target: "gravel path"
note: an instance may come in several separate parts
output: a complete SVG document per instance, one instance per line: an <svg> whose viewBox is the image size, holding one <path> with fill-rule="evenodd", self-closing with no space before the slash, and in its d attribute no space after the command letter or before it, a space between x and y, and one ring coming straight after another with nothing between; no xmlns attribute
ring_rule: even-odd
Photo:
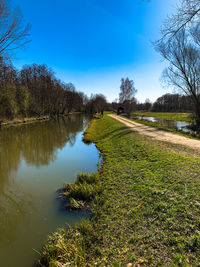
<svg viewBox="0 0 200 267"><path fill-rule="evenodd" d="M129 127L134 131L136 131L142 134L153 138L154 139L161 141L168 142L181 145L186 146L193 149L198 149L196 150L200 151L200 141L175 134L171 133L161 130L151 127L132 121L123 117L111 114L107 115L119 121L125 125Z"/></svg>

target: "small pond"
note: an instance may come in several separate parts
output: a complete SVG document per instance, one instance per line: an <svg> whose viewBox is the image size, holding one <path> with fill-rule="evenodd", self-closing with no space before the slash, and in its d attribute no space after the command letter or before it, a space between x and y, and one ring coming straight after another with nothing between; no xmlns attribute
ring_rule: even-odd
<svg viewBox="0 0 200 267"><path fill-rule="evenodd" d="M168 126L172 128L174 128L178 130L181 130L185 132L194 132L188 128L187 127L191 125L189 122L181 121L168 120L160 118L153 117L149 117L145 116L134 115L134 118L141 120L145 120L153 122L157 122Z"/></svg>

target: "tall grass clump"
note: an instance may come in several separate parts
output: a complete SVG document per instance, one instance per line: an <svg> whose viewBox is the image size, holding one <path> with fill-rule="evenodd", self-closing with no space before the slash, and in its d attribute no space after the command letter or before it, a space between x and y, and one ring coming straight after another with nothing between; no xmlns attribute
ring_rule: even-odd
<svg viewBox="0 0 200 267"><path fill-rule="evenodd" d="M63 188L63 190L62 197L66 199L67 201L66 207L72 209L78 209L89 208L92 199L94 199L95 195L100 193L101 191L99 177L98 173L94 173L90 174L86 173L81 173L77 175L77 179L75 183L73 184L66 183Z"/></svg>
<svg viewBox="0 0 200 267"><path fill-rule="evenodd" d="M43 250L38 266L64 267L65 266L87 266L87 254L88 250L92 247L93 242L97 239L94 231L89 221L85 220L75 226L74 228L70 227L68 229L62 228L49 237ZM84 241L87 240L87 242Z"/></svg>

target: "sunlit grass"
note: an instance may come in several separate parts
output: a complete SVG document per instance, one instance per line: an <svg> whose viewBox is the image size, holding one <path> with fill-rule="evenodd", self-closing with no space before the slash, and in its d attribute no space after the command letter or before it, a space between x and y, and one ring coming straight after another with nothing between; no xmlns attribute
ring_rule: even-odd
<svg viewBox="0 0 200 267"><path fill-rule="evenodd" d="M198 266L200 258L200 160L192 150L186 150L182 147L161 142L142 136L109 117L105 116L101 119L92 121L87 131L103 155L104 162L99 171L100 186L101 190L94 197L92 203L92 214L91 223L87 221L69 230L62 230L50 238L43 252L45 266L53 266L52 261L63 264L69 263L73 266L126 266L129 262L135 266ZM81 177L77 179L83 185L87 179ZM88 185L92 185L89 178Z"/></svg>

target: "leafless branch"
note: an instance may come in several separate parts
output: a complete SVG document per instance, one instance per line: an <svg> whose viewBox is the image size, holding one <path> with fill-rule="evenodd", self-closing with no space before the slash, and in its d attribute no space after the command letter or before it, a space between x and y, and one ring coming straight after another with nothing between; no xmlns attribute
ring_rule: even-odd
<svg viewBox="0 0 200 267"><path fill-rule="evenodd" d="M0 0L0 57L3 58L10 58L12 54L13 51L17 49L25 46L29 41L28 36L29 38L29 33L30 27L28 24L24 26L22 15L19 9L16 9L12 10L9 6L6 0Z"/></svg>

